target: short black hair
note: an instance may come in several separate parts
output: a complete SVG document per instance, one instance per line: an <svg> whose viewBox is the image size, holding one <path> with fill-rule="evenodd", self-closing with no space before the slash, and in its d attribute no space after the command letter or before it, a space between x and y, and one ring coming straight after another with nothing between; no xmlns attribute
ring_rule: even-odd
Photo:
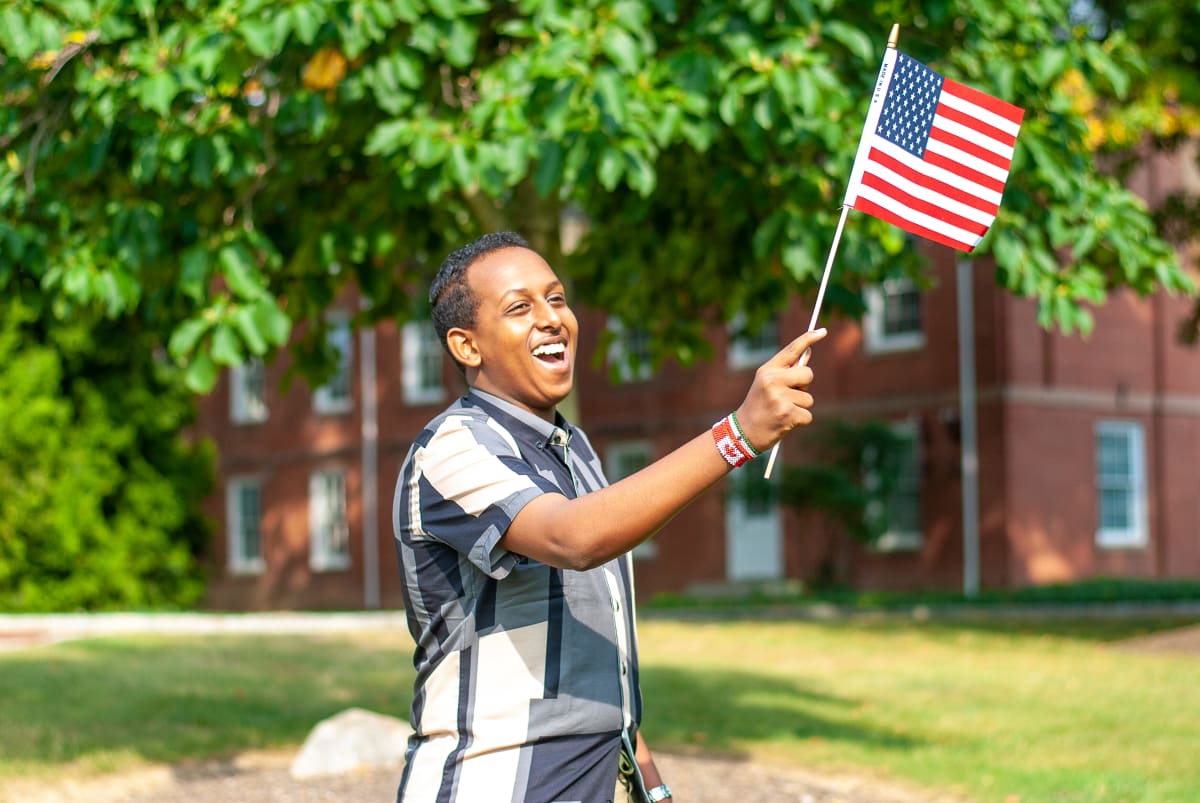
<svg viewBox="0 0 1200 803"><path fill-rule="evenodd" d="M479 301L467 282L467 270L474 262L491 253L508 247L518 247L532 250L528 242L520 235L511 231L500 231L486 234L450 253L442 263L430 286L429 301L435 331L444 348L449 352L446 336L451 328L469 329L474 327Z"/></svg>

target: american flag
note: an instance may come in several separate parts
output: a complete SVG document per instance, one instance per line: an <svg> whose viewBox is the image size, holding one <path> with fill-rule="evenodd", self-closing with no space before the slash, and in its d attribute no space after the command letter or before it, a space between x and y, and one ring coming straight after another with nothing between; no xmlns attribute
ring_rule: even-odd
<svg viewBox="0 0 1200 803"><path fill-rule="evenodd" d="M884 58L843 204L892 223L911 233L969 253L978 244L996 217L1012 159L1015 142L1024 110L947 78L891 47Z"/></svg>

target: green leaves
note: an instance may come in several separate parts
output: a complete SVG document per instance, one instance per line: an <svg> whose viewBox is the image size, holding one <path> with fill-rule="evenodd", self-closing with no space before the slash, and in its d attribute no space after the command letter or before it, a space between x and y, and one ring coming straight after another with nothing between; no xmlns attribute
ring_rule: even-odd
<svg viewBox="0 0 1200 803"><path fill-rule="evenodd" d="M210 387L222 365L285 347L294 324L314 320L354 282L376 315L399 315L439 254L485 229L514 226L555 232L563 206L579 209L591 223L589 236L564 264L590 302L654 321L654 337L681 355L704 353L702 309L723 320L741 308L764 313L819 277L886 36L886 23L834 2L704 3L681 12L673 0L587 4L528 2L500 6L477 0L177 4L133 3L95 7L82 0L64 5L10 4L0 11L4 108L0 121L7 170L0 174L0 285L32 287L61 315L143 313L195 389ZM1099 171L1088 142L1097 127L1085 115L1108 104L1161 121L1162 91L1152 104L1137 92L1146 61L1129 36L1067 29L1055 8L980 0L965 18L949 7L901 4L884 16L925 21L901 46L948 74L1029 109L997 229L988 239L1007 287L1040 300L1046 321L1086 326L1080 308L1116 286L1189 288L1170 249L1154 234L1146 209ZM844 299L895 263L898 235L886 225L865 222L848 232L834 277ZM302 371L320 350L295 347Z"/></svg>
<svg viewBox="0 0 1200 803"><path fill-rule="evenodd" d="M628 74L636 73L640 64L640 54L638 44L629 33L618 27L613 26L606 29L601 40L601 45L604 51L621 72Z"/></svg>
<svg viewBox="0 0 1200 803"><path fill-rule="evenodd" d="M133 315L110 321L87 315L60 322L45 306L39 311L11 294L0 299L0 483L6 489L0 500L0 610L28 612L185 607L195 603L204 591L197 559L209 533L200 507L212 484L212 455L209 446L188 443L182 434L193 421L192 399L176 376L155 357L156 339Z"/></svg>
<svg viewBox="0 0 1200 803"><path fill-rule="evenodd" d="M141 79L138 83L138 95L141 105L163 117L167 117L170 113L171 104L179 89L178 83L169 71L162 71Z"/></svg>
<svg viewBox="0 0 1200 803"><path fill-rule="evenodd" d="M247 247L240 243L233 243L222 247L219 253L219 260L223 274L230 287L238 297L248 301L256 300L267 296L268 292L251 255Z"/></svg>

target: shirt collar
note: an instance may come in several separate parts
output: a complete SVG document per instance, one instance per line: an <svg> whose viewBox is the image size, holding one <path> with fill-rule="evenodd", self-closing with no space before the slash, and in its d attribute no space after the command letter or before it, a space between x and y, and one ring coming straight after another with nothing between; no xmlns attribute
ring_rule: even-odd
<svg viewBox="0 0 1200 803"><path fill-rule="evenodd" d="M475 401L481 401L512 417L535 432L538 447L543 448L549 445L567 446L573 434L573 427L559 412L555 411L555 423L551 423L528 411L502 398L470 386L467 397L475 397Z"/></svg>

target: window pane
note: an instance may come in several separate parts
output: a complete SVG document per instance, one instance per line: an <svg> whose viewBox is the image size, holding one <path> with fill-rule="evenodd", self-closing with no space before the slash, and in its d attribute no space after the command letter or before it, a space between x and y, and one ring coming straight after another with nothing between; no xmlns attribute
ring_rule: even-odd
<svg viewBox="0 0 1200 803"><path fill-rule="evenodd" d="M326 343L337 356L335 371L326 383L317 389L314 399L314 403L318 410L339 411L348 409L351 397L352 334L348 321L331 322L326 333Z"/></svg>
<svg viewBox="0 0 1200 803"><path fill-rule="evenodd" d="M338 362L336 371L328 383L329 393L332 398L340 399L349 398L350 382L350 358L351 354L350 337L350 330L348 324L338 324L329 334L330 345L338 352Z"/></svg>
<svg viewBox="0 0 1200 803"><path fill-rule="evenodd" d="M1130 505L1130 496L1127 491L1114 489L1104 489L1099 494L1101 528L1108 530L1125 530L1131 526Z"/></svg>
<svg viewBox="0 0 1200 803"><path fill-rule="evenodd" d="M443 348L431 321L415 321L405 324L402 330L402 386L404 401L409 404L426 404L439 401L444 397L443 365Z"/></svg>
<svg viewBox="0 0 1200 803"><path fill-rule="evenodd" d="M226 488L226 539L228 568L235 574L253 573L262 570L262 523L261 486L258 480L250 478L231 478Z"/></svg>
<svg viewBox="0 0 1200 803"><path fill-rule="evenodd" d="M650 339L647 331L639 327L628 325L616 318L609 318L607 326L613 334L608 353L609 364L615 369L616 378L622 382L644 381L652 377L653 371L650 352Z"/></svg>
<svg viewBox="0 0 1200 803"><path fill-rule="evenodd" d="M255 358L241 365L234 366L231 371L231 417L235 423L255 423L267 420L265 368L261 360Z"/></svg>
<svg viewBox="0 0 1200 803"><path fill-rule="evenodd" d="M1101 433L1099 437L1099 465L1101 478L1106 481L1127 482L1131 472L1131 459L1129 438L1123 433Z"/></svg>
<svg viewBox="0 0 1200 803"><path fill-rule="evenodd" d="M895 291L885 287L884 298L883 331L885 335L890 336L920 332L921 328L920 313L920 294L910 283L906 286Z"/></svg>
<svg viewBox="0 0 1200 803"><path fill-rule="evenodd" d="M915 437L910 433L902 433L903 440L902 451L897 469L898 473L892 495L888 502L887 508L890 525L889 530L911 533L920 531L920 478Z"/></svg>
<svg viewBox="0 0 1200 803"><path fill-rule="evenodd" d="M326 545L328 553L332 555L342 556L348 553L348 524L347 517L344 475L336 473L325 474L326 489L325 498L329 507L327 511Z"/></svg>
<svg viewBox="0 0 1200 803"><path fill-rule="evenodd" d="M1132 546L1145 543L1147 535L1145 513L1145 472L1141 424L1127 421L1106 421L1097 424L1095 432L1095 467L1096 509L1098 525L1097 540L1102 546Z"/></svg>

